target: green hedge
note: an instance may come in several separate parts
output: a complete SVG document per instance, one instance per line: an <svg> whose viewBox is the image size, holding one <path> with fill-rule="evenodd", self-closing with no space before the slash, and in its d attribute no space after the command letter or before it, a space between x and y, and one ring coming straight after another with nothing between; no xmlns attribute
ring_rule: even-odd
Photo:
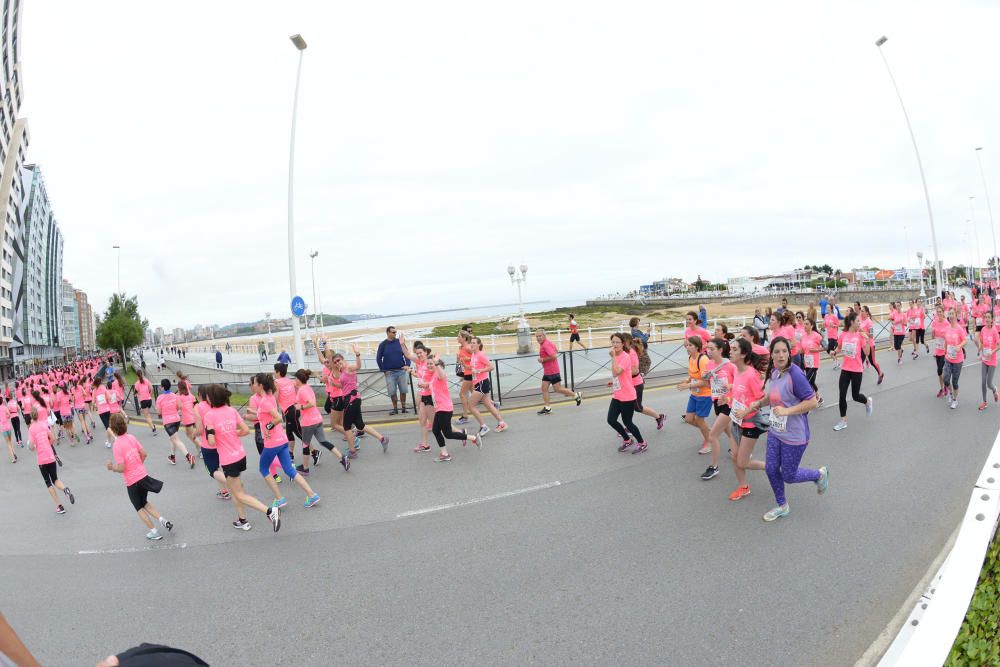
<svg viewBox="0 0 1000 667"><path fill-rule="evenodd" d="M1000 540L995 536L986 557L979 581L964 621L946 663L947 666L1000 665Z"/></svg>

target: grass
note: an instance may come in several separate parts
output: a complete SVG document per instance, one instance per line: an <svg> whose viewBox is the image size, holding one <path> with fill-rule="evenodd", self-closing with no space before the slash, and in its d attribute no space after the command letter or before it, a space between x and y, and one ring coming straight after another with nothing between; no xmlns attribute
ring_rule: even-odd
<svg viewBox="0 0 1000 667"><path fill-rule="evenodd" d="M977 586L965 618L945 665L949 667L962 667L974 665L1000 665L1000 538L995 536L988 550Z"/></svg>
<svg viewBox="0 0 1000 667"><path fill-rule="evenodd" d="M605 325L608 318L638 316L646 319L655 318L672 318L681 320L688 309L677 311L664 310L660 307L648 307L638 304L621 309L609 309L603 306L589 306L563 307L548 311L526 313L526 317L532 326L540 326L550 329L568 329L570 313L574 315L579 326L585 328ZM517 326L517 321L504 322L488 321L470 323L476 336L482 336L515 333ZM462 328L463 324L436 326L428 336L433 337L455 337Z"/></svg>

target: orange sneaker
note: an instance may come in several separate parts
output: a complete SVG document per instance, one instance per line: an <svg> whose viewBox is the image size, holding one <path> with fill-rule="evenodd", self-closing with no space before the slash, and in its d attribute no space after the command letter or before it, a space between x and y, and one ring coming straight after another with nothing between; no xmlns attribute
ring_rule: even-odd
<svg viewBox="0 0 1000 667"><path fill-rule="evenodd" d="M745 486L739 487L732 493L729 496L729 500L733 501L737 501L747 496L751 493L749 485Z"/></svg>

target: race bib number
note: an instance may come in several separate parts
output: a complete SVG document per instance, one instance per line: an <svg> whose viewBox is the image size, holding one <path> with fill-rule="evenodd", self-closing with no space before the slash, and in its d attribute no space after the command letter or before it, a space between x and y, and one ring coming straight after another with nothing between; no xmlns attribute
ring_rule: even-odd
<svg viewBox="0 0 1000 667"><path fill-rule="evenodd" d="M946 351L946 357L954 359L958 357L959 351L961 347L953 345L948 345Z"/></svg>
<svg viewBox="0 0 1000 667"><path fill-rule="evenodd" d="M810 369L816 368L816 364L814 356L815 355L809 354L804 357L804 364L805 368Z"/></svg>
<svg viewBox="0 0 1000 667"><path fill-rule="evenodd" d="M982 355L984 359L991 359L995 351L993 348L988 348L984 347L982 351Z"/></svg>
<svg viewBox="0 0 1000 667"><path fill-rule="evenodd" d="M745 410L746 406L737 400L733 399L731 406L730 419L731 417L732 422L738 425L741 425L743 419L736 416L736 412L740 410Z"/></svg>
<svg viewBox="0 0 1000 667"><path fill-rule="evenodd" d="M982 326L983 324L983 318L981 317L977 317L976 320L976 325L978 326Z"/></svg>
<svg viewBox="0 0 1000 667"><path fill-rule="evenodd" d="M727 387L724 378L713 377L710 384L711 390L711 398L718 399L725 395Z"/></svg>
<svg viewBox="0 0 1000 667"><path fill-rule="evenodd" d="M786 432L787 426L787 415L778 416L772 410L769 415L769 422L771 429L777 432Z"/></svg>
<svg viewBox="0 0 1000 667"><path fill-rule="evenodd" d="M844 355L851 358L855 358L857 355L857 342L848 342L843 345L843 349Z"/></svg>
<svg viewBox="0 0 1000 667"><path fill-rule="evenodd" d="M942 339L934 339L934 353L941 353L945 351L945 341Z"/></svg>
<svg viewBox="0 0 1000 667"><path fill-rule="evenodd" d="M621 384L618 376L614 376L612 379L612 389L616 392L621 390Z"/></svg>
<svg viewBox="0 0 1000 667"><path fill-rule="evenodd" d="M98 394L96 398L96 402L100 405L104 405L106 402L106 396L103 394Z"/></svg>
<svg viewBox="0 0 1000 667"><path fill-rule="evenodd" d="M916 328L918 321L918 320L914 318L909 320L909 325L912 327Z"/></svg>

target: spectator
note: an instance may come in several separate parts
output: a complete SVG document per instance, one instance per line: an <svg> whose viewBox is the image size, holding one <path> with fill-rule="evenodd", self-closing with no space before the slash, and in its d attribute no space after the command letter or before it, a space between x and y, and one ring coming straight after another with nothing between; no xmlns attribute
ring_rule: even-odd
<svg viewBox="0 0 1000 667"><path fill-rule="evenodd" d="M766 340L766 336L768 327L768 319L770 318L764 316L760 308L756 308L754 313L753 324L754 329L758 332L759 337L762 343Z"/></svg>
<svg viewBox="0 0 1000 667"><path fill-rule="evenodd" d="M821 317L825 316L827 312L829 301L825 295L819 300L820 309L820 313Z"/></svg>
<svg viewBox="0 0 1000 667"><path fill-rule="evenodd" d="M216 365L217 369L223 369L223 365L222 361L223 357L221 350L216 350L215 357Z"/></svg>
<svg viewBox="0 0 1000 667"><path fill-rule="evenodd" d="M780 315L784 313L787 309L788 305L788 298L782 298L781 303L779 307L775 309L774 313Z"/></svg>
<svg viewBox="0 0 1000 667"><path fill-rule="evenodd" d="M291 363L291 358L289 354L283 348L277 359L278 363L286 364L287 365Z"/></svg>
<svg viewBox="0 0 1000 667"><path fill-rule="evenodd" d="M649 333L651 325L647 325L647 332L642 332L638 327L641 320L637 317L632 317L629 322L631 337L640 339L648 345Z"/></svg>
<svg viewBox="0 0 1000 667"><path fill-rule="evenodd" d="M259 355L260 357L260 361L265 362L267 361L267 353L265 344L263 342L259 342L258 347Z"/></svg>
<svg viewBox="0 0 1000 667"><path fill-rule="evenodd" d="M397 337L396 327L391 326L386 329L387 338L380 343L376 353L376 362L379 368L385 375L387 391L393 406L391 415L399 414L399 403L401 403L402 413L406 415L406 404L407 382L409 360L404 356L400 340Z"/></svg>
<svg viewBox="0 0 1000 667"><path fill-rule="evenodd" d="M707 320L707 312L706 308L704 304L700 304L698 312L699 316L699 322L702 328L707 328L708 321Z"/></svg>

